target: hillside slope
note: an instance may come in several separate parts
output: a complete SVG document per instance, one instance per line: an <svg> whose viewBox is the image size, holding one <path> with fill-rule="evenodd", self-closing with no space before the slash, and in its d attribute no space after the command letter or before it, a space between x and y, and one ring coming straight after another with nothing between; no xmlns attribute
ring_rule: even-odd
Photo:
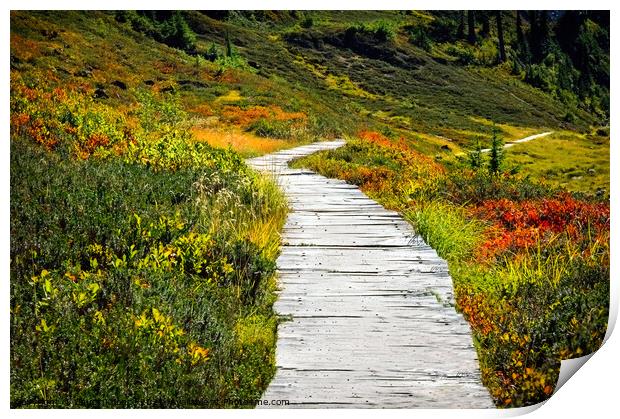
<svg viewBox="0 0 620 419"><path fill-rule="evenodd" d="M558 100L511 75L506 66L461 65L456 57L462 43L443 43L428 52L410 40L410 28L429 24L432 14L385 12L353 12L302 14L282 12L249 17L245 14L233 14L219 20L199 12L185 12L184 18L196 36L195 46L187 53L168 47L133 29L139 27L114 13L92 12L87 13L65 12L12 13L12 68L24 74L32 70L54 76L38 80L42 83L72 84L78 81L102 102L116 106L132 104L134 88L177 93L184 107L192 116L197 138L208 141L225 131L230 141L249 154L257 154L260 150L244 150L241 144L254 143L268 151L287 144L255 138L271 137L297 142L308 141L316 136L331 137L355 133L363 128L379 129L394 137L403 136L424 153L437 153L442 145L471 147L477 138L490 139L492 123L499 124L507 140L538 130L564 128L582 131L597 123L595 117L579 109L567 117L566 106ZM376 29L386 22L390 22L385 40ZM452 48L452 56L446 53L446 45ZM311 27L304 23L308 18L313 22Z"/></svg>

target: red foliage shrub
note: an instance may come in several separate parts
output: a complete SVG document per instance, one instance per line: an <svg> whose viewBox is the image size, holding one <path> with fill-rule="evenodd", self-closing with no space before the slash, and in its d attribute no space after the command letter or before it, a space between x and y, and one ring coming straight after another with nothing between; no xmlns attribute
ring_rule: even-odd
<svg viewBox="0 0 620 419"><path fill-rule="evenodd" d="M82 147L83 151L88 154L92 154L98 147L107 147L110 143L109 137L107 135L100 133L94 133L89 136L87 140Z"/></svg>
<svg viewBox="0 0 620 419"><path fill-rule="evenodd" d="M358 168L346 170L343 174L343 179L350 183L362 186L363 189L368 190L380 190L385 187L387 182L395 176L395 173L391 170L379 167L374 168L360 167L356 167Z"/></svg>
<svg viewBox="0 0 620 419"><path fill-rule="evenodd" d="M468 321L473 329L485 336L492 332L498 332L499 328L497 322L497 313L502 312L498 306L495 311L488 304L488 299L482 294L478 294L459 292L457 299L457 304L464 316Z"/></svg>
<svg viewBox="0 0 620 419"><path fill-rule="evenodd" d="M493 222L493 227L488 231L489 239L480 246L480 256L484 258L493 256L507 250L515 252L535 245L539 239L555 234L564 233L574 240L585 236L588 229L595 234L609 230L610 214L609 205L605 203L592 203L576 199L571 195L566 193L554 198L518 202L506 199L494 200L488 200L470 210L474 217Z"/></svg>

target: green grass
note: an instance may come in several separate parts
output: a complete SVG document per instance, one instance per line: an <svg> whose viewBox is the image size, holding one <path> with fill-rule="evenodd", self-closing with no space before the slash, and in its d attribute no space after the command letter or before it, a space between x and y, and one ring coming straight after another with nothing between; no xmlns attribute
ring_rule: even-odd
<svg viewBox="0 0 620 419"><path fill-rule="evenodd" d="M522 173L536 179L544 179L553 185L565 188L572 191L586 193L597 193L603 197L608 196L610 191L610 180L609 167L610 163L609 144L609 137L602 136L581 134L565 131L559 131L549 136L515 146L507 150L507 165L517 165Z"/></svg>
<svg viewBox="0 0 620 419"><path fill-rule="evenodd" d="M11 403L13 407L224 407L259 398L274 373L275 319L271 306L275 298L274 268L279 246L279 233L286 211L286 203L274 183L248 173L227 174L219 169L184 169L156 172L144 166L116 161L70 161L15 139L11 146ZM246 328L252 323L251 338Z"/></svg>
<svg viewBox="0 0 620 419"><path fill-rule="evenodd" d="M522 82L504 67L464 66L444 62L433 51L428 52L411 45L406 34L407 25L427 24L434 17L425 13L344 11L340 12L305 12L302 16L312 16L316 24L306 29L298 26L299 19L285 13L262 16L253 20L243 13L227 20L216 20L198 12L186 12L186 21L196 33L197 52L206 54L213 44L223 52L227 32L238 56L251 66L246 69L224 68L216 62L189 56L133 31L128 23L119 24L110 13L13 12L12 16L13 56L12 68L23 74L36 69L42 72L48 69L65 84L78 80L90 86L103 88L109 97L103 101L117 107L133 102L132 88L149 87L155 91L172 89L178 93L184 108L196 117L195 124L209 123L221 129L227 126L221 115L229 105L245 109L257 106L280 106L287 112L306 112L309 118L306 126L291 136L304 142L308 137L329 138L355 133L361 128L388 130L411 141L415 148L428 154L439 153L441 144L426 136L438 136L452 140L452 149L470 148L479 137L489 138L492 130L491 121L499 125L508 139L515 131L557 129L564 124L565 109L562 104L541 91ZM357 25L376 26L386 21L392 22L397 36L384 42L366 38L365 32L360 35L361 46L349 45L344 38L347 28ZM587 113L576 112L573 128L583 130L594 120ZM240 99L233 102L216 100L232 91L239 91ZM130 89L124 90L115 85L116 80L123 82ZM56 36L42 35L42 28ZM33 41L35 45L26 45L23 39ZM74 74L87 74L77 79Z"/></svg>
<svg viewBox="0 0 620 419"><path fill-rule="evenodd" d="M475 248L483 241L484 224L466 217L464 209L447 203L437 202L432 202L417 210L405 213L405 218L416 226L416 232L444 258L450 260L459 260L471 258Z"/></svg>
<svg viewBox="0 0 620 419"><path fill-rule="evenodd" d="M217 20L195 13L192 17L199 45L223 44L225 31L229 32L240 53L259 65L258 75L276 80L282 85L293 84L297 90L295 95L343 134L353 134L352 127L389 128L413 142L419 150L430 153L438 152L440 146L415 136L416 132L438 135L449 138L461 146L471 147L478 136L490 137L492 127L480 119L506 125L505 135L509 138L512 127L523 130L557 128L564 123L565 107L545 93L520 81L503 67L467 67L443 62L432 54L414 46L401 34L386 42L375 45L370 40L368 45L380 58L368 56L363 50L347 45L343 39L347 28L359 24L371 27L386 19L402 26L428 20L429 16L414 13L345 11L336 13L308 12L303 15L313 16L315 23L311 28L300 28L292 18L263 25L243 25L237 19ZM593 121L592 116L579 111L574 127L583 130Z"/></svg>

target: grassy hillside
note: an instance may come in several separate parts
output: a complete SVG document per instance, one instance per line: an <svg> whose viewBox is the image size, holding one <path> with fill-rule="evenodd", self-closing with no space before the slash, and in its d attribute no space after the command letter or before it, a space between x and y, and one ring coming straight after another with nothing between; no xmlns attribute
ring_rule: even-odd
<svg viewBox="0 0 620 419"><path fill-rule="evenodd" d="M179 95L165 91L166 73L162 60L187 68L186 78L194 74L190 58L121 27L108 14L12 14L11 72L11 406L15 407L249 407L262 393L273 376L276 320L271 307L275 297L275 261L279 247L279 234L288 206L274 182L249 170L235 151L213 148L192 136L193 118L184 110ZM50 22L61 15L65 25Z"/></svg>
<svg viewBox="0 0 620 419"><path fill-rule="evenodd" d="M506 154L507 165L517 167L520 172L530 175L534 179L543 179L555 186L559 186L568 190L588 194L597 194L603 197L609 194L610 188L610 176L609 167L610 163L609 144L609 137L603 133L603 135L591 134L583 134L567 131L559 131L541 141L534 141L513 146Z"/></svg>
<svg viewBox="0 0 620 419"><path fill-rule="evenodd" d="M226 32L242 54L260 66L260 71L267 74L276 74L290 80L305 81L300 88L307 90L323 89L326 95L335 89L349 94L349 100L366 109L358 109L356 113L365 118L373 111L381 110L393 116L410 116L412 120L426 119L423 126L437 128L459 128L450 125L450 121L462 117L479 116L499 123L508 122L523 126L558 126L566 115L566 106L512 75L506 66L486 65L475 61L465 66L459 58L461 49L468 49L471 54L494 54L484 45L470 46L461 41L449 42L434 41L428 50L418 47L412 39L412 28L425 28L441 18L432 13L370 12L308 12L302 17L278 20L271 17L251 20L244 15L233 15L222 21L215 22L201 14L195 14L189 24L197 31L197 48L204 47L212 42L223 44ZM584 112L578 112L576 127L593 122L593 117ZM304 21L308 19L312 21L310 28ZM402 105L417 106L415 110Z"/></svg>
<svg viewBox="0 0 620 419"><path fill-rule="evenodd" d="M522 405L548 396L559 353L574 355L597 346L605 313L599 310L590 314L591 330L579 321L580 310L604 300L608 225L605 220L609 183L608 87L605 83L605 22L598 16L567 15L581 26L577 40L556 36L559 50L541 46L528 58L511 23L505 26L507 61L498 64L497 29L492 25L486 34L483 20L476 20L476 38L471 42L458 34L459 12L323 11L309 12L41 12L11 12L11 403L13 407L201 407L250 406L262 393L273 375L276 322L271 306L275 297L274 268L287 203L272 181L250 171L241 159L313 141L345 136L353 140L345 150L312 157L305 164L360 185L381 202L404 212L450 262L462 309L468 316L480 342L485 378L499 405ZM559 196L554 188L536 186L541 176L553 185L584 193L572 209L581 213L578 235L555 241L552 250L567 242L564 257L579 249L589 253L566 268L566 279L586 270L592 281L578 286L577 324L560 312L563 327L593 332L588 342L573 341L551 348L534 347L536 363L528 380L522 373L525 363L505 363L526 344L513 307L490 310L506 290L489 286L488 275L510 276L517 285L524 270L494 254L480 262L466 259L481 244L523 233L518 242L503 240L524 266L532 262L534 225L505 225L467 200L495 182L467 174L446 183L445 174L467 171L466 151L489 144L496 129L505 141L553 129L554 135L509 149L504 167L508 173L519 167L518 180L497 187L508 194L518 191L536 202L513 210L520 214ZM479 315L509 317L506 328L516 335L514 346L498 344L504 335L494 328L492 336ZM454 245L448 237L463 227L472 241ZM562 281L544 299L548 303L572 286ZM471 262L484 273L468 276L454 270ZM438 184L464 196L438 199ZM558 221L544 241L564 233L565 223ZM582 231L594 216L595 228L588 240ZM585 51L602 65L579 61ZM584 47L576 52L560 46L566 42ZM523 29L531 35L533 27L524 16ZM533 303L523 294L518 309ZM408 177L395 181L397 167ZM504 12L506 23L517 15ZM489 272L491 260L501 267ZM540 337L548 331L537 323Z"/></svg>

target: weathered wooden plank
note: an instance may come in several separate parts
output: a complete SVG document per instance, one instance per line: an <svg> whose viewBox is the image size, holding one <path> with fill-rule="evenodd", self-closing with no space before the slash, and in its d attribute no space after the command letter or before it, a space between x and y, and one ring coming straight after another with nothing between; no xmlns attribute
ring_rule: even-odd
<svg viewBox="0 0 620 419"><path fill-rule="evenodd" d="M288 197L292 210L283 229L283 248L277 261L280 288L274 310L290 319L279 324L276 360L277 373L262 399L287 399L293 407L493 407L488 391L480 383L478 364L468 325L454 309L452 286L446 262L415 233L411 227L398 213L386 210L355 187L337 179L328 179L305 169L289 169L290 159L341 146L343 140L313 144L249 160L252 167L272 173Z"/></svg>

